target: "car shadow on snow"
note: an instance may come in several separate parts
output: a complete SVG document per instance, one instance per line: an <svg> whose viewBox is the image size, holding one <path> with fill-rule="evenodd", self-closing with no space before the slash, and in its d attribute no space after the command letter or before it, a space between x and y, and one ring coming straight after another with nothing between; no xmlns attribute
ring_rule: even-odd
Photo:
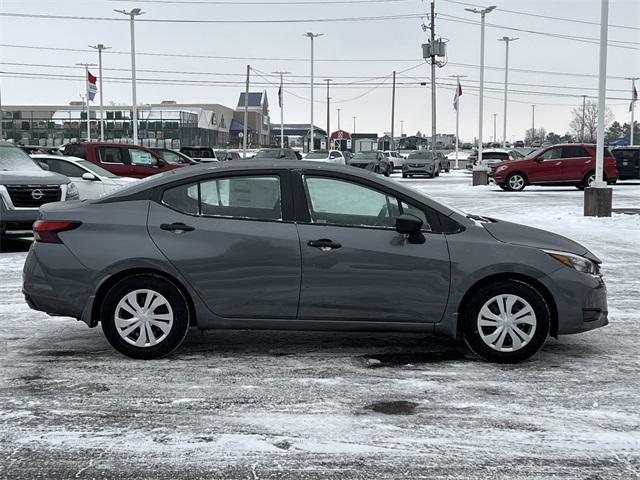
<svg viewBox="0 0 640 480"><path fill-rule="evenodd" d="M8 236L0 236L0 253L10 253L27 252L29 249L33 240L33 239L28 237Z"/></svg>

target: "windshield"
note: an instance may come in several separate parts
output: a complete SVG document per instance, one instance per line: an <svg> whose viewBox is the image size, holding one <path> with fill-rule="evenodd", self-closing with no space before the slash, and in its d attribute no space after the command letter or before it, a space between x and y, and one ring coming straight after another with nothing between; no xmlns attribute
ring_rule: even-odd
<svg viewBox="0 0 640 480"><path fill-rule="evenodd" d="M329 155L328 152L324 152L320 151L321 152L313 152L306 155L305 159L325 159Z"/></svg>
<svg viewBox="0 0 640 480"><path fill-rule="evenodd" d="M362 152L354 155L354 160L375 160L378 158L376 152Z"/></svg>
<svg viewBox="0 0 640 480"><path fill-rule="evenodd" d="M409 160L417 159L428 160L432 160L433 158L433 153L429 151L424 151L426 152L419 152L411 153L408 157Z"/></svg>
<svg viewBox="0 0 640 480"><path fill-rule="evenodd" d="M85 160L79 160L75 163L77 163L88 170L101 177L112 178L118 178L118 176L110 172L105 169L90 162Z"/></svg>
<svg viewBox="0 0 640 480"><path fill-rule="evenodd" d="M215 158L215 156L211 149L205 148L184 148L180 151L191 158Z"/></svg>
<svg viewBox="0 0 640 480"><path fill-rule="evenodd" d="M525 158L528 159L532 159L537 157L547 148L545 147L543 148L539 148L534 150L527 154Z"/></svg>
<svg viewBox="0 0 640 480"><path fill-rule="evenodd" d="M7 171L42 171L42 169L24 152L19 148L10 146L0 146L0 170Z"/></svg>

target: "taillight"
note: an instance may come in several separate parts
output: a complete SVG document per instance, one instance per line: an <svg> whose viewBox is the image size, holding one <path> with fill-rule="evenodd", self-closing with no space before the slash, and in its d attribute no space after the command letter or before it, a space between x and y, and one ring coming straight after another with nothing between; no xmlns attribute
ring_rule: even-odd
<svg viewBox="0 0 640 480"><path fill-rule="evenodd" d="M33 225L34 239L39 242L50 243L63 243L57 235L61 232L72 230L80 226L82 222L65 221L37 220Z"/></svg>

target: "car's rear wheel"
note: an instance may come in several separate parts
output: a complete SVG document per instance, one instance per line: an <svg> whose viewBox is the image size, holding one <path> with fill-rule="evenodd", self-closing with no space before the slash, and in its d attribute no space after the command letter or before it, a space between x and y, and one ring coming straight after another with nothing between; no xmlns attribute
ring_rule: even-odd
<svg viewBox="0 0 640 480"><path fill-rule="evenodd" d="M515 172L511 174L506 178L505 185L509 191L521 191L525 188L526 184L526 180L523 174Z"/></svg>
<svg viewBox="0 0 640 480"><path fill-rule="evenodd" d="M189 312L187 301L181 291L169 281L155 275L143 274L125 278L112 287L105 296L100 311L100 318L104 334L111 345L122 354L139 359L151 359L166 356L179 347L186 336L189 326Z"/></svg>
<svg viewBox="0 0 640 480"><path fill-rule="evenodd" d="M466 304L461 316L464 339L471 350L485 360L500 363L515 363L528 359L541 349L548 336L550 328L550 316L549 309L542 295L530 285L516 280L502 280L487 285L476 291Z"/></svg>

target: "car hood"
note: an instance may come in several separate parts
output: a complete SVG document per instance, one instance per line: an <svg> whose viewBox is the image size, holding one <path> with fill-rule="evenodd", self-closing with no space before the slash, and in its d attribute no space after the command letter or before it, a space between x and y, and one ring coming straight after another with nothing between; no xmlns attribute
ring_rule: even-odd
<svg viewBox="0 0 640 480"><path fill-rule="evenodd" d="M61 185L69 183L71 181L65 176L44 170L40 171L34 170L35 171L26 170L24 171L0 171L0 184L5 185L43 184L54 185Z"/></svg>
<svg viewBox="0 0 640 480"><path fill-rule="evenodd" d="M600 259L590 252L587 248L576 242L560 235L543 230L514 223L492 219L487 219L491 222L482 222L483 226L493 237L502 242L511 244L531 247L541 249L546 249L572 253L578 255L583 256L600 263Z"/></svg>

